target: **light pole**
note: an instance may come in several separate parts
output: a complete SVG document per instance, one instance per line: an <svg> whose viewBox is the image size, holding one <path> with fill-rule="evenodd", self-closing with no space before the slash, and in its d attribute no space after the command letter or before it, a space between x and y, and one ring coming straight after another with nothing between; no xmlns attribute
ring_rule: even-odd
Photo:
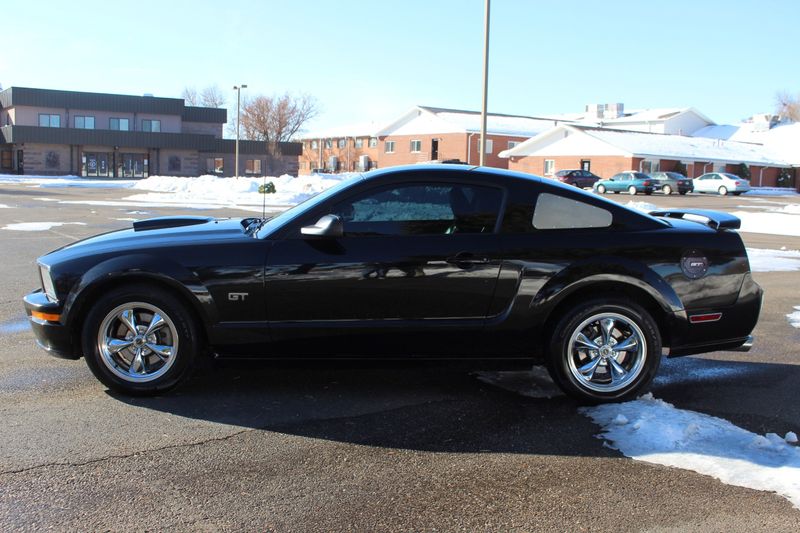
<svg viewBox="0 0 800 533"><path fill-rule="evenodd" d="M240 127L240 117L241 89L247 88L247 84L241 84L232 88L237 91L237 115L235 151L235 175L238 179L239 173L239 149Z"/></svg>
<svg viewBox="0 0 800 533"><path fill-rule="evenodd" d="M489 40L490 18L490 0L485 0L485 17L484 40L483 88L483 97L481 119L480 155L479 159L479 163L482 167L485 163L487 118L488 77L489 55Z"/></svg>

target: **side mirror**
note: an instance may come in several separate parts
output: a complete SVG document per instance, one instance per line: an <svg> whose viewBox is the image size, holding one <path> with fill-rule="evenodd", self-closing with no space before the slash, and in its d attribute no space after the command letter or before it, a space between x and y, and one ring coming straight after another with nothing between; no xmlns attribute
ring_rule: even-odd
<svg viewBox="0 0 800 533"><path fill-rule="evenodd" d="M301 234L311 236L336 238L343 236L343 223L341 217L332 214L328 214L320 218L314 225L301 227Z"/></svg>

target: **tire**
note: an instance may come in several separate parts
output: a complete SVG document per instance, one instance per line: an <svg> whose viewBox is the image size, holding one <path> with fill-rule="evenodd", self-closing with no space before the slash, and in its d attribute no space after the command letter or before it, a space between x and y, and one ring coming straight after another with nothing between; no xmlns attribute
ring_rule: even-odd
<svg viewBox="0 0 800 533"><path fill-rule="evenodd" d="M635 186L630 186L628 189L628 193L631 195L636 195L637 191Z"/></svg>
<svg viewBox="0 0 800 533"><path fill-rule="evenodd" d="M605 194L606 192L606 187L603 185L599 185L597 188L598 193L601 194Z"/></svg>
<svg viewBox="0 0 800 533"><path fill-rule="evenodd" d="M660 335L656 323L647 311L636 303L624 299L602 298L578 304L565 313L558 322L551 339L547 356L547 366L552 378L564 392L582 402L595 403L624 400L635 396L648 386L656 374L660 365L662 348ZM629 350L613 350L614 345L621 344L630 339L634 341ZM604 333L603 328L608 325L612 326L609 333Z"/></svg>
<svg viewBox="0 0 800 533"><path fill-rule="evenodd" d="M665 185L662 187L662 191L664 195L671 195L672 193L672 191L671 186L667 185Z"/></svg>
<svg viewBox="0 0 800 533"><path fill-rule="evenodd" d="M743 193L741 192L733 192L732 194L735 196L739 196Z"/></svg>
<svg viewBox="0 0 800 533"><path fill-rule="evenodd" d="M82 347L87 364L94 375L108 388L127 395L140 396L156 395L174 388L186 377L193 366L198 350L197 326L183 303L166 291L145 285L131 285L113 290L101 297L88 313L82 332Z"/></svg>
<svg viewBox="0 0 800 533"><path fill-rule="evenodd" d="M679 191L679 194L682 195L686 195L687 193L687 191Z"/></svg>
<svg viewBox="0 0 800 533"><path fill-rule="evenodd" d="M725 186L721 186L718 190L719 195L724 196L725 196L728 194L728 190Z"/></svg>

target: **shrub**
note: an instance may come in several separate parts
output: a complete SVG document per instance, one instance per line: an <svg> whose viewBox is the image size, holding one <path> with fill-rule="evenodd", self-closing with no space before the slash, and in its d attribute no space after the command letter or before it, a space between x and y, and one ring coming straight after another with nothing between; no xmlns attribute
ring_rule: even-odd
<svg viewBox="0 0 800 533"><path fill-rule="evenodd" d="M739 168L738 175L742 178L748 181L751 177L751 173L749 168L747 164L742 162L739 166Z"/></svg>
<svg viewBox="0 0 800 533"><path fill-rule="evenodd" d="M685 164L679 161L674 165L673 171L680 174L687 176L687 168Z"/></svg>
<svg viewBox="0 0 800 533"><path fill-rule="evenodd" d="M776 184L779 187L794 187L794 180L791 172L787 169L781 169L778 176Z"/></svg>
<svg viewBox="0 0 800 533"><path fill-rule="evenodd" d="M271 181L264 184L260 185L258 191L262 194L269 194L276 193L276 188L273 182L272 183Z"/></svg>

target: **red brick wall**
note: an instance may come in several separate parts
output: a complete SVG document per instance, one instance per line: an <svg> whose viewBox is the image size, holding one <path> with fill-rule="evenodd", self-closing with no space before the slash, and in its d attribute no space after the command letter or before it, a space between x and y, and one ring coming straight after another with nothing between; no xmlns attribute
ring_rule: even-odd
<svg viewBox="0 0 800 533"><path fill-rule="evenodd" d="M620 172L627 170L638 170L640 159L620 156L561 156L551 157L530 156L526 157L515 157L509 159L509 169L543 176L544 172L544 159L554 159L554 172L566 169L576 169L581 168L581 160L590 160L590 171L603 178L608 178Z"/></svg>
<svg viewBox="0 0 800 533"><path fill-rule="evenodd" d="M331 139L333 146L329 149L325 147L327 139L315 140L322 145L322 168L327 168L331 156L338 157L340 166L339 171L353 171L361 155L368 155L373 162L378 160L379 153L382 148L382 144L379 140L377 148L369 148L369 136L359 137L362 141L362 148L356 148L354 138L348 137L344 148L338 148L339 138ZM298 159L300 174L308 174L313 168L320 168L320 148L312 148L312 140L304 140L303 145L303 153Z"/></svg>

